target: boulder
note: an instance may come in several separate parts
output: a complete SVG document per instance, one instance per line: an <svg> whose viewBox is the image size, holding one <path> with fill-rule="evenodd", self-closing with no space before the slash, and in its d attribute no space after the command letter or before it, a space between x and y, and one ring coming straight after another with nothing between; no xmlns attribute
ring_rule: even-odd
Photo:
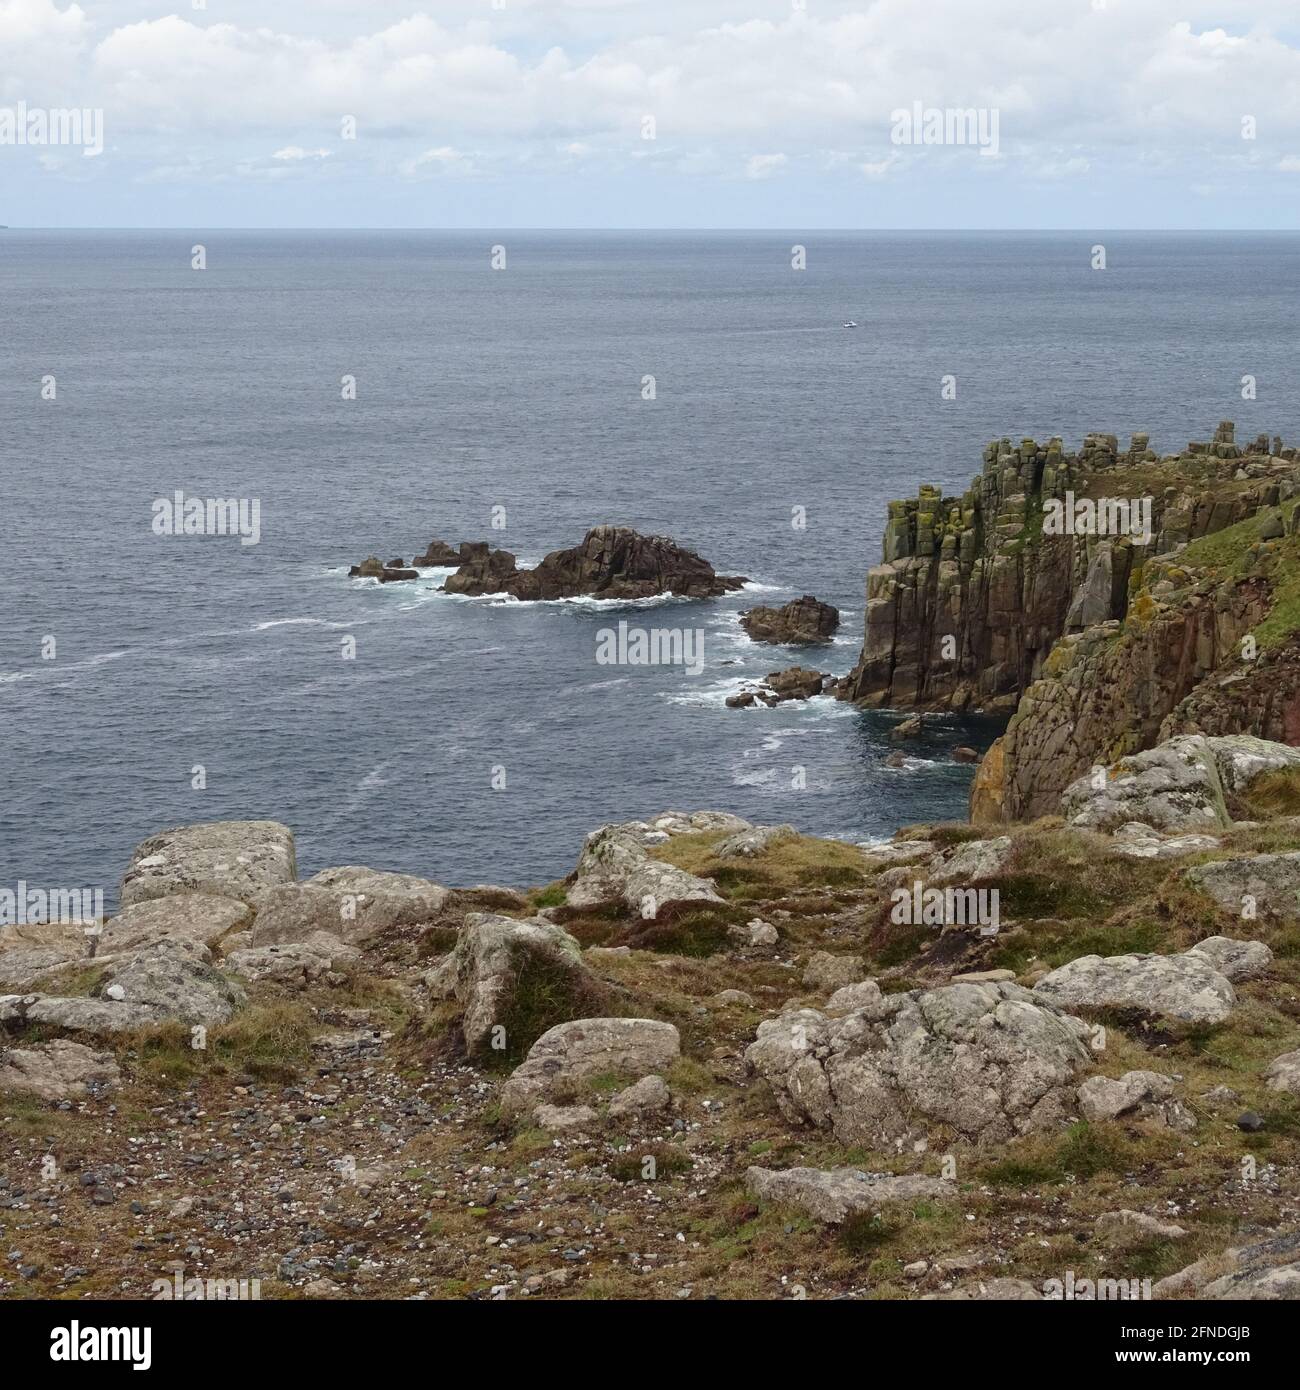
<svg viewBox="0 0 1300 1390"><path fill-rule="evenodd" d="M1005 872L1012 856L1013 844L1011 837L1003 836L992 839L968 841L935 858L928 867L924 876L927 884L939 886L955 884L968 885L995 878Z"/></svg>
<svg viewBox="0 0 1300 1390"><path fill-rule="evenodd" d="M1300 1050L1283 1054L1274 1059L1268 1068L1266 1083L1269 1089L1288 1093L1294 1095L1300 1095Z"/></svg>
<svg viewBox="0 0 1300 1390"><path fill-rule="evenodd" d="M279 944L304 940L322 931L358 945L388 929L420 926L436 918L451 897L450 889L416 876L375 870L364 866L344 866L326 869L306 880L266 890L257 899L257 915L252 927L254 945Z"/></svg>
<svg viewBox="0 0 1300 1390"><path fill-rule="evenodd" d="M294 834L284 825L270 821L223 821L179 827L148 838L136 847L121 886L121 907L180 893L201 892L253 903L261 890L296 879Z"/></svg>
<svg viewBox="0 0 1300 1390"><path fill-rule="evenodd" d="M1235 734L1208 738L1225 789L1234 793L1246 792L1254 780L1265 773L1300 768L1300 748L1245 734Z"/></svg>
<svg viewBox="0 0 1300 1390"><path fill-rule="evenodd" d="M741 613L740 623L751 639L760 642L793 645L811 644L830 641L839 625L839 611L831 605L821 602L811 595L805 595L778 608L759 606Z"/></svg>
<svg viewBox="0 0 1300 1390"><path fill-rule="evenodd" d="M1097 830L1109 830L1135 820L1160 831L1202 831L1225 827L1229 824L1222 779L1209 740L1199 735L1184 735L1124 759L1110 767L1099 780L1089 773L1070 784L1061 797L1061 812L1071 824Z"/></svg>
<svg viewBox="0 0 1300 1390"><path fill-rule="evenodd" d="M246 947L232 952L226 957L225 964L232 973L251 982L269 980L284 984L306 985L341 966L352 962L360 956L360 950L343 942L331 933L319 932L302 941L288 943Z"/></svg>
<svg viewBox="0 0 1300 1390"><path fill-rule="evenodd" d="M1124 1248L1158 1240L1162 1241L1184 1239L1188 1233L1186 1229L1173 1223L1164 1222L1149 1215L1128 1209L1103 1213L1096 1218L1095 1228L1103 1243L1113 1247Z"/></svg>
<svg viewBox="0 0 1300 1390"><path fill-rule="evenodd" d="M1034 986L1035 997L1061 1007L1106 1007L1134 1009L1152 1017L1168 1017L1192 1023L1220 1023L1228 1017L1236 1000L1232 985L1206 955L1190 952L1177 955L1127 955L1104 958L1093 955L1080 957L1049 973Z"/></svg>
<svg viewBox="0 0 1300 1390"><path fill-rule="evenodd" d="M728 927L727 934L729 939L742 947L759 948L775 947L779 942L779 933L773 925L762 919L755 918L744 924L735 923Z"/></svg>
<svg viewBox="0 0 1300 1390"><path fill-rule="evenodd" d="M935 846L929 840L910 839L879 844L862 845L865 865L869 869L914 863L934 857Z"/></svg>
<svg viewBox="0 0 1300 1390"><path fill-rule="evenodd" d="M430 880L407 874L375 870L364 866L341 866L323 870L305 881L307 887L321 889L331 894L339 905L342 936L349 942L360 943L388 929L419 926L436 918L450 897L450 890Z"/></svg>
<svg viewBox="0 0 1300 1390"><path fill-rule="evenodd" d="M638 1078L667 1071L680 1055L680 1038L676 1027L656 1020L629 1018L589 1018L563 1023L549 1029L534 1043L523 1063L515 1070L500 1093L501 1114L510 1119L552 1098L560 1088L601 1075L622 1074Z"/></svg>
<svg viewBox="0 0 1300 1390"><path fill-rule="evenodd" d="M606 997L607 989L584 964L579 943L558 925L539 919L520 920L489 913L468 913L454 950L455 994L464 1010L462 1026L467 1052L474 1055L499 1051L520 1055L544 1027L581 1014ZM522 1029L528 1036L515 1036Z"/></svg>
<svg viewBox="0 0 1300 1390"><path fill-rule="evenodd" d="M567 893L568 906L589 906L620 899L646 920L654 918L667 903L683 901L724 902L712 881L689 873L670 864L649 857L648 848L667 839L671 831L656 829L645 821L606 825L587 836Z"/></svg>
<svg viewBox="0 0 1300 1390"><path fill-rule="evenodd" d="M660 1112L668 1108L671 1102L671 1093L663 1077L652 1073L615 1094L609 1105L608 1112L610 1118L619 1119L645 1116Z"/></svg>
<svg viewBox="0 0 1300 1390"><path fill-rule="evenodd" d="M252 945L262 947L300 942L323 933L342 939L344 932L341 899L328 889L303 882L292 882L269 888L258 894L251 936Z"/></svg>
<svg viewBox="0 0 1300 1390"><path fill-rule="evenodd" d="M783 840L797 837L798 831L788 823L774 826L755 826L731 836L719 843L714 850L714 857L719 859L746 858L760 854L773 844Z"/></svg>
<svg viewBox="0 0 1300 1390"><path fill-rule="evenodd" d="M1216 850L1221 842L1217 836L1191 834L1166 836L1139 822L1128 822L1114 832L1113 851L1127 857L1143 859L1171 859Z"/></svg>
<svg viewBox="0 0 1300 1390"><path fill-rule="evenodd" d="M0 952L0 986L17 990L28 989L47 976L75 962L75 958L71 958L59 950L48 947L27 947Z"/></svg>
<svg viewBox="0 0 1300 1390"><path fill-rule="evenodd" d="M1257 917L1300 917L1300 852L1264 854L1214 861L1188 869L1183 878L1190 886L1208 895L1226 911L1238 916L1249 903Z"/></svg>
<svg viewBox="0 0 1300 1390"><path fill-rule="evenodd" d="M242 988L210 964L210 954L204 946L184 939L163 939L135 953L126 962L110 964L100 985L100 998L153 1011L158 1022L169 1021L212 1026L226 1023L247 1002Z"/></svg>
<svg viewBox="0 0 1300 1390"><path fill-rule="evenodd" d="M243 901L214 894L181 892L166 897L149 899L127 907L105 924L97 946L96 955L117 954L166 939L189 940L211 948L224 937L247 926L253 919L253 910Z"/></svg>
<svg viewBox="0 0 1300 1390"><path fill-rule="evenodd" d="M872 998L864 1007L837 1019L806 1008L763 1022L745 1056L747 1067L769 1081L779 1108L789 1121L831 1129L841 1143L895 1147L924 1138L929 1128L943 1126L960 1138L977 1144L1005 1142L1017 1134L1059 1127L1072 1115L1077 1077L1092 1066L1088 1026L1009 982L952 985Z"/></svg>
<svg viewBox="0 0 1300 1390"><path fill-rule="evenodd" d="M862 981L865 973L865 963L863 957L856 955L836 955L823 951L818 951L811 954L805 965L802 978L805 988L816 991L836 991L843 987Z"/></svg>
<svg viewBox="0 0 1300 1390"><path fill-rule="evenodd" d="M820 1221L837 1224L856 1214L874 1214L894 1203L946 1198L954 1194L954 1184L922 1175L897 1175L868 1172L849 1167L827 1170L804 1167L776 1170L753 1166L746 1172L746 1189L754 1198L799 1208Z"/></svg>
<svg viewBox="0 0 1300 1390"><path fill-rule="evenodd" d="M536 1126L548 1132L556 1133L576 1129L589 1128L598 1121L597 1111L588 1106L582 1105L559 1106L547 1104L537 1105L533 1113L533 1121Z"/></svg>
<svg viewBox="0 0 1300 1390"><path fill-rule="evenodd" d="M113 1056L67 1040L57 1039L23 1048L13 1048L0 1056L0 1092L30 1095L45 1101L57 1101L78 1099L116 1087L121 1081L120 1071Z"/></svg>
<svg viewBox="0 0 1300 1390"><path fill-rule="evenodd" d="M1264 942L1232 939L1224 936L1213 936L1198 943L1186 954L1205 957L1224 976L1234 982L1254 978L1264 973L1272 963L1273 953Z"/></svg>
<svg viewBox="0 0 1300 1390"><path fill-rule="evenodd" d="M1078 1089L1079 1111L1089 1122L1100 1122L1123 1118L1128 1118L1181 1131L1188 1131L1196 1127L1195 1117L1175 1096L1174 1078L1152 1071L1134 1070L1114 1080L1100 1076L1088 1078Z"/></svg>
<svg viewBox="0 0 1300 1390"><path fill-rule="evenodd" d="M1151 1295L1155 1299L1190 1297L1207 1300L1300 1301L1300 1233L1292 1231L1251 1244L1227 1249L1219 1254L1206 1257L1154 1284Z"/></svg>

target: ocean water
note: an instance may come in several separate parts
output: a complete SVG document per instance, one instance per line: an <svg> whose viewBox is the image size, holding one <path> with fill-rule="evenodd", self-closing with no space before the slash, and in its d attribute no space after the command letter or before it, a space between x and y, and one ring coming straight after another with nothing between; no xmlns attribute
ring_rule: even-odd
<svg viewBox="0 0 1300 1390"><path fill-rule="evenodd" d="M884 767L892 717L826 701L734 712L722 701L741 681L802 659L844 673L860 645L865 571L877 561L886 502L926 482L964 489L991 437L1145 430L1167 451L1233 417L1241 439L1263 431L1300 439L1292 306L1300 281L1300 239L1284 235L1115 234L38 232L0 231L0 506L6 543L0 575L0 885L104 886L110 903L134 842L165 826L226 817L279 818L296 830L301 872L355 862L461 883L535 884L568 872L590 828L671 808L715 808L861 840L917 820L964 815L971 770L949 759L955 742L988 743L996 728L947 720L903 770ZM459 599L437 592L444 571L389 587L347 580L346 567L372 553L409 560L431 540L489 539L532 563L604 521L669 535L754 585L723 600L624 606ZM804 653L749 644L736 622L741 608L807 592L843 609L835 646ZM261 543L153 534L151 503L175 492L259 500ZM618 623L704 631L704 670L597 665L597 633ZM1106 244L1108 270L1089 268L1094 243ZM807 246L807 270L790 269L793 244ZM1258 400L1241 400L1243 375L1258 378ZM939 396L945 374L957 377L957 400ZM495 243L506 245L507 269L490 268ZM345 374L356 377L357 400L340 398ZM201 242L208 269L189 268Z"/></svg>

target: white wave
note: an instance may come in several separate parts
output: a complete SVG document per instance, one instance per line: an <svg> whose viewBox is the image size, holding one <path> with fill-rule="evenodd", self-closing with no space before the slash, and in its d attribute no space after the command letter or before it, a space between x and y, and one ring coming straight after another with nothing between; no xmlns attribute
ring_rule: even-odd
<svg viewBox="0 0 1300 1390"><path fill-rule="evenodd" d="M99 654L71 662L56 660L44 663L26 670L0 674L0 684L15 683L44 676L58 678L71 672L88 669L93 669L119 659L129 654L130 648L118 651Z"/></svg>
<svg viewBox="0 0 1300 1390"><path fill-rule="evenodd" d="M249 630L257 632L264 631L283 626L321 626L332 629L346 629L354 624L343 622L336 622L319 618L301 617L266 621L255 625Z"/></svg>

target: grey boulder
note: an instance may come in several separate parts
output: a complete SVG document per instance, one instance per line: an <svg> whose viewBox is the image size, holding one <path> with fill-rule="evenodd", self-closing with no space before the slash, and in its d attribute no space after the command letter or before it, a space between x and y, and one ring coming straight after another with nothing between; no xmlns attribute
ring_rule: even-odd
<svg viewBox="0 0 1300 1390"><path fill-rule="evenodd" d="M296 860L293 834L288 827L273 821L221 821L175 828L151 837L137 845L121 885L122 907L183 892L206 892L251 902L265 888L296 879Z"/></svg>

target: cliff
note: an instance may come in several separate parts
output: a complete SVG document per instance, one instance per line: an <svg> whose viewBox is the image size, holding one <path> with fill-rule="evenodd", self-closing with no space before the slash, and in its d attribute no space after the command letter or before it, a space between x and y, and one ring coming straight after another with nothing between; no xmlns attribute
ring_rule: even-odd
<svg viewBox="0 0 1300 1390"><path fill-rule="evenodd" d="M891 504L881 564L869 573L863 654L836 694L867 706L1014 710L1007 731L981 764L972 795L973 820L1019 820L1055 811L1061 790L1085 770L1180 732L1248 733L1300 743L1293 585L1300 566L1294 499L1300 496L1300 456L1275 438L1238 446L1231 422L1222 422L1211 442L1190 444L1181 454L1158 456L1140 433L1121 454L1114 435L1091 434L1077 453L1066 453L1060 441L996 441L985 448L983 473L960 499L923 486L916 500Z"/></svg>

